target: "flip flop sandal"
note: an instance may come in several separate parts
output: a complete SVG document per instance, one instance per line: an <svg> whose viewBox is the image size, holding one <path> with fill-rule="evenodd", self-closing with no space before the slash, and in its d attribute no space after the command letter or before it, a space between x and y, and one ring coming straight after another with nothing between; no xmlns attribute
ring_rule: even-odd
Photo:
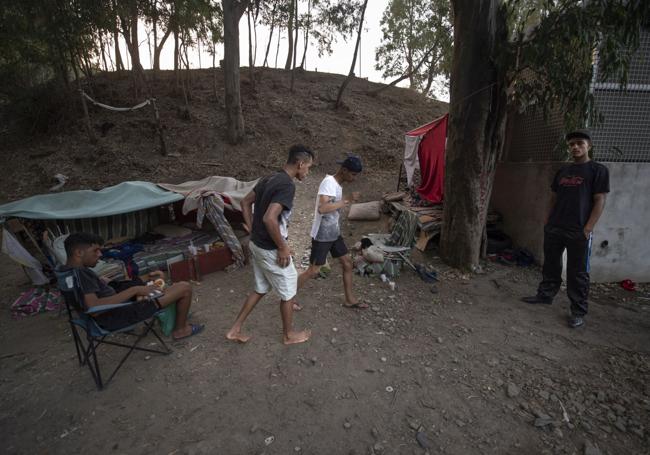
<svg viewBox="0 0 650 455"><path fill-rule="evenodd" d="M200 333L204 330L205 326L202 324L191 324L191 333L185 336L181 337L172 337L174 341L178 341L196 335Z"/></svg>
<svg viewBox="0 0 650 455"><path fill-rule="evenodd" d="M369 305L367 303L363 302L359 302L359 303L352 305L343 304L343 307L350 309L368 309L369 307Z"/></svg>

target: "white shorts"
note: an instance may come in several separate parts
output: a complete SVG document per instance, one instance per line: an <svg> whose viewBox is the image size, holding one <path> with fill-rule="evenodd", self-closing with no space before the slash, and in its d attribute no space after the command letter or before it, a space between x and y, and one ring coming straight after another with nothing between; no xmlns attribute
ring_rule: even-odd
<svg viewBox="0 0 650 455"><path fill-rule="evenodd" d="M277 250L267 250L259 247L251 241L249 244L253 266L255 279L255 291L259 294L267 294L271 289L275 290L283 301L288 301L295 297L297 290L297 281L298 275L292 260L288 266L284 268L280 267L277 263Z"/></svg>

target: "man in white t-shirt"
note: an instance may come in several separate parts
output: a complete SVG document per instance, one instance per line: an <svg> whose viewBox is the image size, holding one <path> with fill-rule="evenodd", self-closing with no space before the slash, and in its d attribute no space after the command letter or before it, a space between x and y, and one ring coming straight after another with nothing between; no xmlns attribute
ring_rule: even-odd
<svg viewBox="0 0 650 455"><path fill-rule="evenodd" d="M342 184L353 182L362 170L362 163L360 158L356 156L350 156L344 160L336 162L341 165L338 171L333 175L327 175L320 184L317 197L313 224L311 232L312 242L309 268L298 277L298 288L302 287L308 280L316 277L319 273L320 267L326 263L327 255L331 254L333 258L339 258L343 270L343 280L345 295L345 306L352 308L368 308L367 304L359 302L354 296L352 290L353 264L348 253L348 249L340 233L340 213L343 208L349 206L351 199L343 197Z"/></svg>

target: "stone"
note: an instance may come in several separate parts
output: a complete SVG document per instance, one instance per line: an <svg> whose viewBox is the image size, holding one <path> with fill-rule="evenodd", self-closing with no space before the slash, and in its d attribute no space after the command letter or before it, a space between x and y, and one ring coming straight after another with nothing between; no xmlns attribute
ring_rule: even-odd
<svg viewBox="0 0 650 455"><path fill-rule="evenodd" d="M506 391L508 397L513 398L519 395L520 394L520 390L514 383L510 382L507 384Z"/></svg>
<svg viewBox="0 0 650 455"><path fill-rule="evenodd" d="M442 344L443 342L443 338L441 337L437 337L437 343Z"/></svg>
<svg viewBox="0 0 650 455"><path fill-rule="evenodd" d="M598 446L594 444L590 441L589 440L585 440L584 447L584 455L602 455L602 453L598 447Z"/></svg>
<svg viewBox="0 0 650 455"><path fill-rule="evenodd" d="M540 428L545 427L552 424L554 422L549 418L547 418L537 417L534 422L534 426Z"/></svg>
<svg viewBox="0 0 650 455"><path fill-rule="evenodd" d="M619 417L614 424L616 428L620 431L624 433L627 432L627 429L625 425L625 421L624 419Z"/></svg>
<svg viewBox="0 0 650 455"><path fill-rule="evenodd" d="M549 392L545 390L541 390L538 394L542 399L547 400L548 400L550 396Z"/></svg>
<svg viewBox="0 0 650 455"><path fill-rule="evenodd" d="M345 429L349 429L353 426L352 425L349 421L345 421L343 425L343 426Z"/></svg>
<svg viewBox="0 0 650 455"><path fill-rule="evenodd" d="M377 439L379 438L379 433L377 429L378 428L373 427L371 430L371 433L374 438Z"/></svg>
<svg viewBox="0 0 650 455"><path fill-rule="evenodd" d="M487 363L489 366L494 367L498 365L500 360L492 358L488 360Z"/></svg>

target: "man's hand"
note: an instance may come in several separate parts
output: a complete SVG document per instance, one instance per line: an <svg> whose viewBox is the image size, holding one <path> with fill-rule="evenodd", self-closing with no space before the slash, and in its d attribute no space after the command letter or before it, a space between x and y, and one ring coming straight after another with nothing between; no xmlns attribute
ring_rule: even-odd
<svg viewBox="0 0 650 455"><path fill-rule="evenodd" d="M288 246L284 246L284 247L278 249L277 252L277 263L281 268L285 268L286 267L290 264L291 260L291 252L289 247Z"/></svg>
<svg viewBox="0 0 650 455"><path fill-rule="evenodd" d="M149 275L149 279L155 280L157 278L165 279L165 275L163 271L159 270L154 270L156 271L149 272L148 277Z"/></svg>
<svg viewBox="0 0 650 455"><path fill-rule="evenodd" d="M588 226L585 226L583 230L584 236L585 234L586 239L589 239L593 231L593 228Z"/></svg>
<svg viewBox="0 0 650 455"><path fill-rule="evenodd" d="M149 285L147 286L138 286L134 289L136 289L136 296L139 297L148 297L150 294L161 291L159 287L155 285Z"/></svg>
<svg viewBox="0 0 650 455"><path fill-rule="evenodd" d="M248 223L243 223L242 227L248 234L252 234L252 227L247 224Z"/></svg>
<svg viewBox="0 0 650 455"><path fill-rule="evenodd" d="M353 203L357 203L360 199L360 192L357 191L352 193L351 199Z"/></svg>

